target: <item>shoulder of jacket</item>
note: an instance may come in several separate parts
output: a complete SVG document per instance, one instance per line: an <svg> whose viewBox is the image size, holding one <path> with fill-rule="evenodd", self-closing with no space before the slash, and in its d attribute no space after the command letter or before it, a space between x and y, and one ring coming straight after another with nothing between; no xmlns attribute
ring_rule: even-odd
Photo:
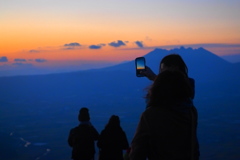
<svg viewBox="0 0 240 160"><path fill-rule="evenodd" d="M78 125L77 127L72 128L70 131L71 134L75 133L78 129Z"/></svg>
<svg viewBox="0 0 240 160"><path fill-rule="evenodd" d="M154 112L158 112L159 111L163 112L169 110L165 107L150 107L146 109L143 113L149 113L150 111L150 113Z"/></svg>
<svg viewBox="0 0 240 160"><path fill-rule="evenodd" d="M142 117L153 117L151 116L157 117L155 116L159 117L159 116L163 118L166 116L167 116L172 112L168 109L163 107L151 107L147 109L142 113Z"/></svg>

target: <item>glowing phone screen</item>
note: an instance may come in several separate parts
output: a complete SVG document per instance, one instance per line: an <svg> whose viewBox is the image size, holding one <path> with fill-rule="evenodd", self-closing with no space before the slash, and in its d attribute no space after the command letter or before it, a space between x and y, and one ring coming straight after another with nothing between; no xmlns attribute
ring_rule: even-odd
<svg viewBox="0 0 240 160"><path fill-rule="evenodd" d="M137 70L141 70L145 69L145 60L142 58L137 59L137 63L136 61L137 65Z"/></svg>
<svg viewBox="0 0 240 160"><path fill-rule="evenodd" d="M145 58L143 57L138 57L138 59L137 57L135 61L136 65L136 73L137 77L142 77L145 76L140 73L142 72L140 71L145 70Z"/></svg>

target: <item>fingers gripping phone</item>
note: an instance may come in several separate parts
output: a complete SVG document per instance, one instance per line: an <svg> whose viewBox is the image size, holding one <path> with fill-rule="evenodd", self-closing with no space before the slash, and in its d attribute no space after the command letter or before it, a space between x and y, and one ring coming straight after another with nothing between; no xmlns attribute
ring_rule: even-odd
<svg viewBox="0 0 240 160"><path fill-rule="evenodd" d="M136 76L139 77L144 77L144 74L143 76L142 71L145 71L146 69L146 62L144 57L139 57L135 59L136 72Z"/></svg>

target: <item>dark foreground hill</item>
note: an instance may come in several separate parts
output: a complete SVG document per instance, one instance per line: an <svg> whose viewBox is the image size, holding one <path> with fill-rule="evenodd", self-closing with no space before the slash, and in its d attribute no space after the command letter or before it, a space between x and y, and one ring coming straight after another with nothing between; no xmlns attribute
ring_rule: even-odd
<svg viewBox="0 0 240 160"><path fill-rule="evenodd" d="M116 114L120 116L123 129L126 131L129 141L132 139L140 114L145 108L145 103L144 96L146 87L152 83L145 78L136 78L135 71L134 61L130 61L114 66L102 69L56 74L30 76L0 77L0 123L2 130L0 135L1 141L1 148L5 148L5 151L0 153L0 159L11 155L12 159L54 159L69 159L71 150L67 145L66 140L68 135L69 129L77 124L77 116L79 108L84 106L90 109L92 123L95 125L99 132L103 129L108 119L112 114ZM166 55L172 53L177 53L181 55L188 66L189 72L189 76L194 78L196 82L196 96L194 101L199 113L199 128L198 132L202 159L206 160L233 159L239 159L240 130L239 126L240 122L239 114L240 96L240 65L227 62L210 52L202 48L196 49L182 47L182 48L170 50L156 49L144 56L148 65L157 73L160 60Z"/></svg>

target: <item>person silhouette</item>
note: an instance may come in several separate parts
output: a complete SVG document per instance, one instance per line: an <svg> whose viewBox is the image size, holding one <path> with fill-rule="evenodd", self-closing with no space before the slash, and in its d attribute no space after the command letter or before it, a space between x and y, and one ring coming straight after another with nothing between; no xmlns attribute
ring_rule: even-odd
<svg viewBox="0 0 240 160"><path fill-rule="evenodd" d="M125 133L121 127L120 124L120 120L118 116L114 115L112 115L109 120L109 121L103 130L101 131L97 145L98 146L100 151L99 156L99 160L123 160L123 150L127 150L129 148L129 144Z"/></svg>
<svg viewBox="0 0 240 160"><path fill-rule="evenodd" d="M95 145L94 141L97 141L99 137L99 133L98 132L91 123L90 121L90 117L88 108L82 107L79 112L78 119L80 123L77 127L71 129L68 138L68 143L71 148L72 146L72 154L71 158L74 160L94 160L95 150Z"/></svg>
<svg viewBox="0 0 240 160"><path fill-rule="evenodd" d="M165 70L159 73L150 87L148 91L148 107L142 114L133 139L131 144L130 159L133 160L146 160L147 157L150 160L159 160L161 159L166 160L170 159L199 160L199 149L197 137L197 124L198 116L197 111L190 99L192 98L193 93L192 87L188 79L183 72L175 69L173 70Z"/></svg>

